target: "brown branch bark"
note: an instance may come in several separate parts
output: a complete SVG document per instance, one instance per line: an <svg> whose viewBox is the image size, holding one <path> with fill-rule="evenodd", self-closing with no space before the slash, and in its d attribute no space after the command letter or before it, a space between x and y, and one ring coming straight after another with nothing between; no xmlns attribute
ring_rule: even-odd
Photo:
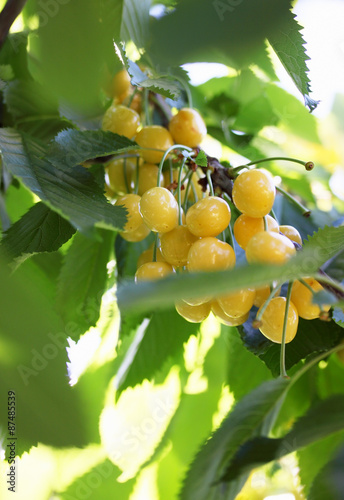
<svg viewBox="0 0 344 500"><path fill-rule="evenodd" d="M6 4L0 14L0 48L1 48L6 39L9 31L13 23L24 7L27 0L8 0Z"/></svg>

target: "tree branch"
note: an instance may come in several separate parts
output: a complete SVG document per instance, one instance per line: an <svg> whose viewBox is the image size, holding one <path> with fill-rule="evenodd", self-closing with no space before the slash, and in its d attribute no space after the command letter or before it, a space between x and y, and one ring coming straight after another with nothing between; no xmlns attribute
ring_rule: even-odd
<svg viewBox="0 0 344 500"><path fill-rule="evenodd" d="M6 39L9 31L13 23L24 7L27 0L8 0L5 6L0 14L0 48L1 48Z"/></svg>

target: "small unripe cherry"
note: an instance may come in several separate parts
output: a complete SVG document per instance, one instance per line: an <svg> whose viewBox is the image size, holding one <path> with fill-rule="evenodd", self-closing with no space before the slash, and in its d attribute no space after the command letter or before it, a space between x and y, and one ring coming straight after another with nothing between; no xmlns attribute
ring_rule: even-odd
<svg viewBox="0 0 344 500"><path fill-rule="evenodd" d="M194 323L199 323L203 321L207 318L210 313L211 308L209 302L204 303L200 305L193 306L186 303L183 300L176 302L175 307L179 315L188 321Z"/></svg>
<svg viewBox="0 0 344 500"><path fill-rule="evenodd" d="M129 242L137 242L141 241L147 237L150 233L151 232L149 228L143 223L138 227L138 228L133 231L129 231L125 232L125 231L119 233L121 237L125 240Z"/></svg>
<svg viewBox="0 0 344 500"><path fill-rule="evenodd" d="M286 297L277 297L270 300L261 318L262 325L259 328L262 334L273 342L278 343L282 343L282 336L285 312L286 310ZM299 317L297 310L292 301L290 301L288 311L286 333L286 343L292 342L297 332ZM258 314L261 309L260 307Z"/></svg>
<svg viewBox="0 0 344 500"><path fill-rule="evenodd" d="M171 265L165 262L146 262L138 268L135 274L135 280L136 282L161 279L175 272Z"/></svg>
<svg viewBox="0 0 344 500"><path fill-rule="evenodd" d="M154 187L145 192L142 196L140 202L140 212L146 225L154 232L164 233L173 230L178 224L178 203L170 191L163 187Z"/></svg>
<svg viewBox="0 0 344 500"><path fill-rule="evenodd" d="M142 157L146 162L158 164L161 160L163 156L165 151L173 145L173 139L169 131L165 128L161 126L157 125L151 125L145 126L137 133L135 140L139 146L146 149L139 150L139 152ZM154 151L154 149L159 150L161 151Z"/></svg>
<svg viewBox="0 0 344 500"><path fill-rule="evenodd" d="M120 159L116 158L107 163L105 170L105 181L115 193L122 195L127 193L131 191L134 187L134 172L136 168L137 162L137 158L130 158Z"/></svg>
<svg viewBox="0 0 344 500"><path fill-rule="evenodd" d="M199 145L206 135L207 129L203 119L199 113L199 112L191 108L184 108L171 118L169 125L169 130L175 142L192 148Z"/></svg>
<svg viewBox="0 0 344 500"><path fill-rule="evenodd" d="M154 252L153 246L152 246L141 253L138 259L137 264L137 269L142 265L147 262L153 262L153 250ZM161 253L160 248L157 248L156 253L156 261L161 262L166 262Z"/></svg>
<svg viewBox="0 0 344 500"><path fill-rule="evenodd" d="M238 326L246 322L249 316L249 312L245 313L243 316L237 317L232 317L225 313L225 312L220 305L217 300L213 300L211 304L211 309L214 315L219 322L225 325L230 326Z"/></svg>
<svg viewBox="0 0 344 500"><path fill-rule="evenodd" d="M134 137L140 124L140 117L138 113L134 110L125 106L121 105L111 105L107 110L104 115L102 123L102 129L110 131L117 134L122 135L130 139Z"/></svg>
<svg viewBox="0 0 344 500"><path fill-rule="evenodd" d="M290 225L280 225L279 227L279 231L284 235L290 239L290 240L295 242L302 246L302 238L298 230L294 227Z"/></svg>
<svg viewBox="0 0 344 500"><path fill-rule="evenodd" d="M250 310L253 305L255 296L255 290L251 288L241 290L217 297L217 301L225 313L234 318L237 318L245 315Z"/></svg>
<svg viewBox="0 0 344 500"><path fill-rule="evenodd" d="M271 210L274 202L276 191L272 176L265 170L252 169L240 173L234 181L232 195L233 201L236 207L243 213L251 217L262 217L268 214Z"/></svg>
<svg viewBox="0 0 344 500"><path fill-rule="evenodd" d="M115 206L124 206L127 210L127 221L124 227L123 232L132 232L139 228L139 226L143 223L143 219L141 214L139 210L139 206L141 197L135 194L127 194L117 199Z"/></svg>
<svg viewBox="0 0 344 500"><path fill-rule="evenodd" d="M126 69L122 69L114 75L111 85L111 95L116 98L121 102L126 98L129 93L131 84L130 77Z"/></svg>
<svg viewBox="0 0 344 500"><path fill-rule="evenodd" d="M175 267L185 266L187 263L188 253L192 245L198 238L191 233L185 225L178 225L172 230L161 235L160 240L161 252L166 261Z"/></svg>
<svg viewBox="0 0 344 500"><path fill-rule="evenodd" d="M186 214L186 223L188 228L191 233L198 237L217 236L228 227L231 217L231 213L230 208L226 201L221 198L214 196L209 196L200 200L190 207Z"/></svg>
<svg viewBox="0 0 344 500"><path fill-rule="evenodd" d="M233 232L236 240L238 244L241 248L246 249L248 243L253 236L257 233L265 230L264 219L263 217L251 217L242 213L236 220L233 227ZM268 214L266 217L268 231L279 232L279 227L277 221Z"/></svg>
<svg viewBox="0 0 344 500"><path fill-rule="evenodd" d="M297 252L292 242L285 236L275 232L268 231L264 231L255 234L250 240L246 248L246 257L249 263L283 264Z"/></svg>
<svg viewBox="0 0 344 500"><path fill-rule="evenodd" d="M191 247L188 254L187 268L190 272L201 271L212 271L230 269L235 266L235 253L232 247L228 243L221 241L214 237L205 237L195 242Z"/></svg>
<svg viewBox="0 0 344 500"><path fill-rule="evenodd" d="M309 320L319 318L321 311L329 312L330 308L330 305L321 304L321 308L318 304L313 303L313 294L307 287L297 280L293 283L291 295L291 299L295 305L298 311L299 316L304 319ZM304 278L304 280L311 288L315 293L322 291L323 289L322 285L318 281L313 278Z"/></svg>
<svg viewBox="0 0 344 500"><path fill-rule="evenodd" d="M144 163L139 166L138 179L138 194L141 196L147 191L152 188L157 186L158 182L158 177L159 169L156 164L148 163ZM164 178L162 174L160 176L160 186L164 186Z"/></svg>

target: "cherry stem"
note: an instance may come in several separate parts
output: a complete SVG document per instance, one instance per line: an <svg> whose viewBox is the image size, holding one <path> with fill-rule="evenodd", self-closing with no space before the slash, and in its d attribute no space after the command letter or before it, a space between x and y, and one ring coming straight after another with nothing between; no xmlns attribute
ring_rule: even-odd
<svg viewBox="0 0 344 500"><path fill-rule="evenodd" d="M291 293L292 289L293 281L289 281L288 288L286 298L286 304L283 325L282 336L280 356L280 377L283 378L288 378L288 377L285 366L285 353L286 335L288 320L288 315L290 303Z"/></svg>
<svg viewBox="0 0 344 500"><path fill-rule="evenodd" d="M258 160L253 161L241 166L233 168L236 170L261 163L272 161L276 161L283 160L288 161L299 164L305 167L312 162L306 162L298 159L287 157L267 157L269 158L265 158Z"/></svg>
<svg viewBox="0 0 344 500"><path fill-rule="evenodd" d="M263 217L264 223L264 231L268 231L268 225L267 216L265 216Z"/></svg>
<svg viewBox="0 0 344 500"><path fill-rule="evenodd" d="M157 260L157 256L158 240L159 236L158 233L156 233L154 241L153 252L153 262L156 262Z"/></svg>
<svg viewBox="0 0 344 500"><path fill-rule="evenodd" d="M303 216L308 217L310 216L311 212L309 209L299 202L291 195L282 188L278 186L276 186L276 190L280 192L282 194L288 199L301 211Z"/></svg>
<svg viewBox="0 0 344 500"><path fill-rule="evenodd" d="M129 109L131 105L134 98L138 91L138 89L139 88L135 87L131 95L130 96L130 97L126 106L127 106Z"/></svg>
<svg viewBox="0 0 344 500"><path fill-rule="evenodd" d="M274 210L273 211L273 207L270 212L271 216L275 219L278 225L279 225L278 219Z"/></svg>
<svg viewBox="0 0 344 500"><path fill-rule="evenodd" d="M197 198L197 194L195 189L192 183L192 178L193 172L194 171L190 170L189 171L186 177L187 177L187 182L185 190L184 205L184 210L185 214L187 210L187 205L188 197L190 189L191 187L193 190L194 195L195 199L195 202L198 201Z"/></svg>
<svg viewBox="0 0 344 500"><path fill-rule="evenodd" d="M327 285L332 288L336 290L340 293L341 297L341 300L343 300L344 294L344 287L338 282L333 280L327 275L325 275L320 272L319 272L315 274L314 278L322 284Z"/></svg>
<svg viewBox="0 0 344 500"><path fill-rule="evenodd" d="M184 180L184 178L182 182L182 176L184 167L185 165L186 160L185 156L179 170L178 178L177 195L178 207L179 221L179 225L182 225L182 216L181 197L181 187L182 183Z"/></svg>
<svg viewBox="0 0 344 500"><path fill-rule="evenodd" d="M230 244L234 251L235 254L235 249L234 240L233 231L231 226L229 223L228 228L229 244Z"/></svg>
<svg viewBox="0 0 344 500"><path fill-rule="evenodd" d="M256 320L260 321L262 317L262 316L271 300L274 296L277 290L279 289L280 285L278 282L275 287L273 287L268 297L261 308L256 316Z"/></svg>
<svg viewBox="0 0 344 500"><path fill-rule="evenodd" d="M169 153L175 149L180 149L188 152L189 153L193 153L193 152L192 148L190 148L184 145L179 144L175 144L166 150L159 164L158 178L157 187L160 187L161 183L161 176L164 163ZM187 157L191 157L192 155L190 154L185 156Z"/></svg>
<svg viewBox="0 0 344 500"><path fill-rule="evenodd" d="M215 196L212 180L211 175L211 170L207 168L206 175L208 181L210 193L211 196Z"/></svg>
<svg viewBox="0 0 344 500"><path fill-rule="evenodd" d="M136 164L136 168L135 185L134 194L138 194L139 184L139 161L140 161L139 157L137 157Z"/></svg>
<svg viewBox="0 0 344 500"><path fill-rule="evenodd" d="M300 278L299 278L298 282L299 280L312 294L313 296L316 293L312 288L304 279Z"/></svg>
<svg viewBox="0 0 344 500"><path fill-rule="evenodd" d="M127 169L126 158L124 158L123 161L123 171L125 184L127 192L128 193L130 193L130 187L128 183L127 173Z"/></svg>
<svg viewBox="0 0 344 500"><path fill-rule="evenodd" d="M151 125L151 119L149 109L149 91L148 89L144 89L143 93L144 97L144 108L145 118L145 122L147 126Z"/></svg>

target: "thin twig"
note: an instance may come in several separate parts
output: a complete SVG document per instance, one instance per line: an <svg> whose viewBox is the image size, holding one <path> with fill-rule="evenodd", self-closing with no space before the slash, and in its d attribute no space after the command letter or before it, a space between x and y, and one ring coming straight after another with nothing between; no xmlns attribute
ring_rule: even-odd
<svg viewBox="0 0 344 500"><path fill-rule="evenodd" d="M8 0L6 4L0 14L0 48L1 48L6 39L6 38L13 23L24 7L27 0Z"/></svg>

